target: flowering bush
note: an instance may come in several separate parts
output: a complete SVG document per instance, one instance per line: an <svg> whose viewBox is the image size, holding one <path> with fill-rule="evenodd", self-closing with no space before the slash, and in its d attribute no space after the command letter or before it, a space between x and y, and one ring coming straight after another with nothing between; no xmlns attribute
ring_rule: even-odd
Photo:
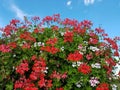
<svg viewBox="0 0 120 90"><path fill-rule="evenodd" d="M0 88L7 90L111 90L117 81L120 77L118 76L117 80L113 80L115 79L113 72L115 66L118 62L115 57L119 58L119 49L117 43L120 38L116 37L113 39L109 38L107 34L99 27L94 30L90 27L93 25L91 21L86 20L79 22L76 20L72 20L67 18L61 21L59 13L52 16L47 16L41 20L37 16L29 20L25 17L24 18L25 22L21 22L15 19L11 20L10 24L1 29L3 33L0 42Z"/></svg>

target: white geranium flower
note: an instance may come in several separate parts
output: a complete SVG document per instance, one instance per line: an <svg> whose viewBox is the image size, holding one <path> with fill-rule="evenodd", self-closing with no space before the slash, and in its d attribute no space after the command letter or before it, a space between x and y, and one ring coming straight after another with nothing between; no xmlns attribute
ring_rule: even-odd
<svg viewBox="0 0 120 90"><path fill-rule="evenodd" d="M83 55L83 52L79 51L79 53Z"/></svg>
<svg viewBox="0 0 120 90"><path fill-rule="evenodd" d="M34 45L34 47L40 46L44 46L44 43L40 42L35 42Z"/></svg>
<svg viewBox="0 0 120 90"><path fill-rule="evenodd" d="M86 41L83 42L86 44L88 44L88 42Z"/></svg>
<svg viewBox="0 0 120 90"><path fill-rule="evenodd" d="M45 68L48 69L48 67Z"/></svg>
<svg viewBox="0 0 120 90"><path fill-rule="evenodd" d="M113 84L110 86L112 86L112 90L117 90L117 85Z"/></svg>
<svg viewBox="0 0 120 90"><path fill-rule="evenodd" d="M72 67L76 67L77 66L76 62L72 62Z"/></svg>
<svg viewBox="0 0 120 90"><path fill-rule="evenodd" d="M92 66L90 67L95 68L95 65L93 64L90 65Z"/></svg>
<svg viewBox="0 0 120 90"><path fill-rule="evenodd" d="M62 45L61 50L64 51L64 47Z"/></svg>
<svg viewBox="0 0 120 90"><path fill-rule="evenodd" d="M79 89L81 86L81 84L76 84L76 85Z"/></svg>
<svg viewBox="0 0 120 90"><path fill-rule="evenodd" d="M40 50L40 53L44 52Z"/></svg>
<svg viewBox="0 0 120 90"><path fill-rule="evenodd" d="M15 38L15 41L19 40L21 38L17 37L19 38Z"/></svg>
<svg viewBox="0 0 120 90"><path fill-rule="evenodd" d="M96 64L91 64L91 67L94 68L101 68L101 67L100 63L94 63Z"/></svg>
<svg viewBox="0 0 120 90"><path fill-rule="evenodd" d="M14 54L13 57L16 57L16 54Z"/></svg>
<svg viewBox="0 0 120 90"><path fill-rule="evenodd" d="M45 73L48 73L48 71L46 70L42 71Z"/></svg>
<svg viewBox="0 0 120 90"><path fill-rule="evenodd" d="M86 46L81 49L83 50L81 51L86 52Z"/></svg>
<svg viewBox="0 0 120 90"><path fill-rule="evenodd" d="M61 36L64 36L64 32L60 32Z"/></svg>
<svg viewBox="0 0 120 90"><path fill-rule="evenodd" d="M76 87L80 88L82 84L79 80L76 84L75 82Z"/></svg>
<svg viewBox="0 0 120 90"><path fill-rule="evenodd" d="M38 42L37 45L40 46L42 45L42 42Z"/></svg>
<svg viewBox="0 0 120 90"><path fill-rule="evenodd" d="M15 70L15 67L13 65L13 70Z"/></svg>
<svg viewBox="0 0 120 90"><path fill-rule="evenodd" d="M95 63L95 67L97 68L101 68L101 67L100 63Z"/></svg>
<svg viewBox="0 0 120 90"><path fill-rule="evenodd" d="M79 65L83 64L83 62L77 61L77 66L81 66Z"/></svg>
<svg viewBox="0 0 120 90"><path fill-rule="evenodd" d="M44 46L44 43L42 43L42 46Z"/></svg>
<svg viewBox="0 0 120 90"><path fill-rule="evenodd" d="M97 51L100 50L96 47L90 46L90 48L89 49L93 51Z"/></svg>
<svg viewBox="0 0 120 90"><path fill-rule="evenodd" d="M119 77L119 75L113 75L112 78L114 79L118 79Z"/></svg>
<svg viewBox="0 0 120 90"><path fill-rule="evenodd" d="M19 44L19 46L23 46L23 44Z"/></svg>
<svg viewBox="0 0 120 90"><path fill-rule="evenodd" d="M35 42L34 45L35 48L37 46L37 42Z"/></svg>

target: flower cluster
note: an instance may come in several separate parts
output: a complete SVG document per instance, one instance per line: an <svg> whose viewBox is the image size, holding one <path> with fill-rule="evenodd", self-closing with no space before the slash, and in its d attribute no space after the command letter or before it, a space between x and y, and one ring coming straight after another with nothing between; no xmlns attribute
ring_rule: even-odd
<svg viewBox="0 0 120 90"><path fill-rule="evenodd" d="M67 59L71 61L78 61L82 59L82 54L81 54L78 52L73 52L75 53L71 53L69 54Z"/></svg>
<svg viewBox="0 0 120 90"><path fill-rule="evenodd" d="M89 20L85 20L81 22L67 18L63 20L61 19L59 14L56 14L52 16L47 16L41 20L39 17L35 16L30 20L25 17L25 22L20 22L19 20L13 19L3 30L2 38L0 38L0 75L1 73L0 80L0 89L5 90L110 90L113 88L117 88L115 84L120 78L120 73L116 74L117 78L116 80L114 77L113 71L118 63L118 59L120 59L119 48L116 42L120 40L119 36L112 39L105 33L103 29L99 27L94 30L92 27L93 23Z"/></svg>
<svg viewBox="0 0 120 90"><path fill-rule="evenodd" d="M102 83L98 85L96 89L97 90L109 90L109 85L106 83Z"/></svg>
<svg viewBox="0 0 120 90"><path fill-rule="evenodd" d="M16 67L16 72L22 75L26 72L24 71L28 71L29 70L28 66L28 62L25 60L23 60L23 61L20 65Z"/></svg>
<svg viewBox="0 0 120 90"><path fill-rule="evenodd" d="M89 74L91 71L91 67L88 65L84 63L85 64L81 64L78 68L78 71L84 74Z"/></svg>
<svg viewBox="0 0 120 90"><path fill-rule="evenodd" d="M91 77L91 79L89 81L92 87L95 87L98 83L99 85L99 82L97 78L95 77Z"/></svg>

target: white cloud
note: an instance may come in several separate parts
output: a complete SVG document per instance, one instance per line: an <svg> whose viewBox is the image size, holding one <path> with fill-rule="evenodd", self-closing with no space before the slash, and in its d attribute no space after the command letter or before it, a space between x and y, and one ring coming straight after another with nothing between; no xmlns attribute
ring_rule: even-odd
<svg viewBox="0 0 120 90"><path fill-rule="evenodd" d="M73 1L68 1L67 4L67 6L70 6L72 2Z"/></svg>
<svg viewBox="0 0 120 90"><path fill-rule="evenodd" d="M85 5L94 4L95 0L84 0L84 3Z"/></svg>
<svg viewBox="0 0 120 90"><path fill-rule="evenodd" d="M20 8L17 8L19 7L14 4L11 4L11 10L16 14L16 18L17 17L22 20L23 20L24 16L27 16L27 14L23 12Z"/></svg>
<svg viewBox="0 0 120 90"><path fill-rule="evenodd" d="M70 0L68 2L67 0L66 6L70 9L72 9L73 8L71 4L72 4L72 1Z"/></svg>

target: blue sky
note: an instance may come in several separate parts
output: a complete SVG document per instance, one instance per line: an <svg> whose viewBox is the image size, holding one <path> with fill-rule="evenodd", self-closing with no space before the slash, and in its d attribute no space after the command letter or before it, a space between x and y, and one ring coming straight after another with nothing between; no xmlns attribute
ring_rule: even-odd
<svg viewBox="0 0 120 90"><path fill-rule="evenodd" d="M34 16L40 16L40 18L42 18L48 15L52 15L58 13L61 15L61 18L65 18L67 17L73 19L73 18L79 20L79 21L86 20L84 19L90 20L94 23L93 28L101 26L109 35L110 37L119 36L120 36L120 0L0 0L1 1L0 8L0 27L2 27L8 24L11 19L16 18L22 20L24 15L29 17Z"/></svg>

